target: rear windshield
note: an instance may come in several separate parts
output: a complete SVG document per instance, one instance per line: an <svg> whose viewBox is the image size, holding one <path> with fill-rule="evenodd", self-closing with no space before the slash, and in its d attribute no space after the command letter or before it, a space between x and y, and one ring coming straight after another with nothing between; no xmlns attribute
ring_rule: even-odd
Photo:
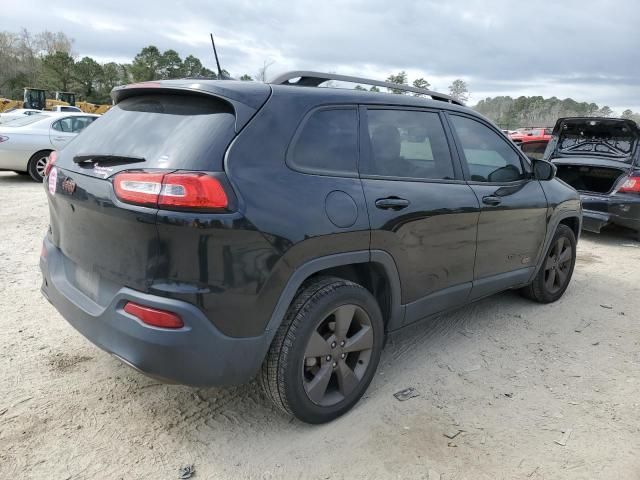
<svg viewBox="0 0 640 480"><path fill-rule="evenodd" d="M19 117L13 120L11 120L3 124L3 127L16 127L25 126L51 117L47 116L49 115L39 114L34 115L28 115L23 117Z"/></svg>
<svg viewBox="0 0 640 480"><path fill-rule="evenodd" d="M129 164L129 168L152 168L221 171L224 153L234 134L235 114L230 104L212 96L169 94L154 94L127 98L113 107L66 147L61 158L67 166L75 156L107 156L144 159L143 163Z"/></svg>
<svg viewBox="0 0 640 480"><path fill-rule="evenodd" d="M634 152L638 138L638 134L623 122L593 120L585 122L566 122L562 124L558 138L556 153L563 155L581 155L609 157L625 161L630 161Z"/></svg>

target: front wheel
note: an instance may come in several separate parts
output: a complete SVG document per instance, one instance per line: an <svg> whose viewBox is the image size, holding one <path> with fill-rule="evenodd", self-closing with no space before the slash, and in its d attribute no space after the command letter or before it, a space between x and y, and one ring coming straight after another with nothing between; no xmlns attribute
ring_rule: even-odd
<svg viewBox="0 0 640 480"><path fill-rule="evenodd" d="M376 300L364 287L344 279L325 277L310 282L298 293L273 341L262 368L261 377L263 387L267 395L277 407L305 422L315 424L328 422L345 413L355 405L365 392L375 373L383 347L384 327L381 312Z"/></svg>
<svg viewBox="0 0 640 480"><path fill-rule="evenodd" d="M570 283L576 260L576 239L573 230L564 224L560 224L553 238L542 265L532 283L521 290L524 296L541 303L549 303L554 302L562 296Z"/></svg>

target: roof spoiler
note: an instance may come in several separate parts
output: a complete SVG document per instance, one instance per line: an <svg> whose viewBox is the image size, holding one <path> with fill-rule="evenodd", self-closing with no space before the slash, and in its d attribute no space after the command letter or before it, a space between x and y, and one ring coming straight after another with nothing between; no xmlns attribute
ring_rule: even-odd
<svg viewBox="0 0 640 480"><path fill-rule="evenodd" d="M426 95L435 100L444 101L456 105L465 106L461 101L450 96L429 90L402 84L400 84L372 79L330 73L310 71L290 71L277 76L268 83L278 85L307 86L316 87L325 82L331 80L381 87ZM292 82L295 79L299 80Z"/></svg>

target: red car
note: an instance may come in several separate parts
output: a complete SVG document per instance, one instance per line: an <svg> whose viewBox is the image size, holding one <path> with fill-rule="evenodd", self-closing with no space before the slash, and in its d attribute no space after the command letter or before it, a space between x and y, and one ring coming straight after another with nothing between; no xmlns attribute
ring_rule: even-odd
<svg viewBox="0 0 640 480"><path fill-rule="evenodd" d="M541 140L550 141L553 128L543 127L525 127L516 130L517 133L509 135L512 141L516 143Z"/></svg>

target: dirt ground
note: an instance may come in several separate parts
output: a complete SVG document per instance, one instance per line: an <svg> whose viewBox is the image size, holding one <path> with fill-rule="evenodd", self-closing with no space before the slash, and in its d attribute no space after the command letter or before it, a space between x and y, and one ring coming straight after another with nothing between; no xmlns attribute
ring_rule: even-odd
<svg viewBox="0 0 640 480"><path fill-rule="evenodd" d="M0 173L0 479L177 479L182 466L195 465L195 479L250 478L385 479L389 478L456 479L640 479L640 244L624 231L582 236L574 279L565 296L558 303L541 307L509 291L393 336L386 347L379 370L367 394L351 413L326 426L309 426L281 415L266 400L256 384L226 389L199 389L162 385L139 374L92 345L68 325L41 296L38 257L48 218L44 188L12 173ZM421 395L400 403L392 394L407 387L414 387Z"/></svg>

